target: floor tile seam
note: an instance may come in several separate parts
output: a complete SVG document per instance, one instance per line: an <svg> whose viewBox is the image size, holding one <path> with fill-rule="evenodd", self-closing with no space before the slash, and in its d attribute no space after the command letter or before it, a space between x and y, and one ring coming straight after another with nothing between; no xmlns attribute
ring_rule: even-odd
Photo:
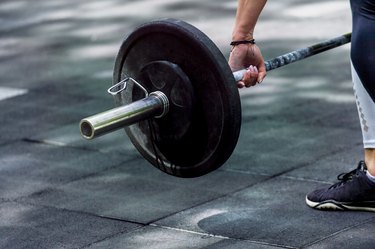
<svg viewBox="0 0 375 249"><path fill-rule="evenodd" d="M105 154L106 153L100 150L77 146L69 144L57 142L49 140L41 140L29 138L24 138L20 140L27 143L43 144L57 147L62 147L74 149L85 151L93 152L97 152Z"/></svg>
<svg viewBox="0 0 375 249"><path fill-rule="evenodd" d="M256 186L256 185L264 183L279 177L287 177L282 175L284 175L295 170L310 166L310 165L315 162L306 162L289 169L281 172L277 174L273 175L269 175L269 177L265 177L264 179L260 181L244 187L226 194L223 196L219 197L216 199L215 200L229 196L242 191L250 187ZM322 159L333 155L338 153L342 151L342 149L337 149L336 151L332 152L326 154L321 156L319 160L323 160Z"/></svg>
<svg viewBox="0 0 375 249"><path fill-rule="evenodd" d="M58 187L59 187L70 184L76 182L94 177L99 176L107 171L113 170L124 167L124 163L131 163L138 160L137 156L133 158L129 159L118 163L113 165L114 166L109 166L105 168L95 172L85 175L76 178L69 181L64 182L60 184L55 185Z"/></svg>
<svg viewBox="0 0 375 249"><path fill-rule="evenodd" d="M296 247L292 247L288 246L269 243L261 241L247 239L241 238L233 238L225 236L217 235L209 233L201 232L185 229L167 226L163 225L159 225L154 223L150 223L149 226L151 227L162 228L164 229L176 231L203 236L205 237L209 237L227 240L242 241L244 241L260 245L271 246L280 248L291 249L296 249Z"/></svg>
<svg viewBox="0 0 375 249"><path fill-rule="evenodd" d="M33 143L47 145L72 149L83 151L94 152L109 156L111 156L111 154L115 154L115 152L108 151L104 151L100 149L93 149L77 145L67 144L56 142L48 140L41 140L26 138L24 138L20 140L16 140L19 141L29 143ZM134 154L134 155L130 157L129 161L136 160L140 158L140 156L138 154L134 153L130 153L127 155L131 155ZM122 162L127 162L128 160L124 161Z"/></svg>
<svg viewBox="0 0 375 249"><path fill-rule="evenodd" d="M332 184L335 182L320 180L311 179L302 177L298 177L282 175L278 177L282 178L280 179L285 179L298 181L307 182L323 184Z"/></svg>
<svg viewBox="0 0 375 249"><path fill-rule="evenodd" d="M364 221L345 228L335 232L327 236L325 236L321 238L309 243L302 246L300 247L303 248L307 248L313 245L318 243L335 237L350 230L354 228L360 227L360 226L368 224L375 221L375 218L371 218L364 220ZM340 212L349 212L347 211L337 211Z"/></svg>
<svg viewBox="0 0 375 249"><path fill-rule="evenodd" d="M287 176L281 175L280 178L293 180L302 181L306 181L315 183L332 184L333 184L333 182L317 180L313 179L306 178L300 177ZM270 177L273 175L269 174L259 173L254 173L240 170L224 169L220 171L223 171L236 173L240 173L242 174L258 176Z"/></svg>
<svg viewBox="0 0 375 249"><path fill-rule="evenodd" d="M123 222L140 226L141 227L148 225L148 224L135 221L131 220L112 217L105 215L101 215L85 211L72 209L58 207L50 205L42 204L30 202L24 199L18 199L16 200L9 200L5 203L14 203L24 205L32 206L38 208L43 208L50 209L61 212L72 213L79 214L96 218L115 221Z"/></svg>
<svg viewBox="0 0 375 249"><path fill-rule="evenodd" d="M106 237L96 241L93 241L85 245L78 248L76 249L82 249L89 248L94 245L105 241L110 240L114 238L118 237L125 234L132 233L133 233L144 228L146 226L143 226L136 228L129 231L121 231L117 233L112 234Z"/></svg>
<svg viewBox="0 0 375 249"><path fill-rule="evenodd" d="M321 155L318 160L314 161L310 161L305 163L303 163L294 167L284 171L272 176L271 179L273 178L280 177L285 177L282 175L284 175L298 169L306 168L306 167L310 166L315 163L324 159L335 155L351 148L350 146L346 147L347 146L343 146L333 151L331 151L328 153Z"/></svg>
<svg viewBox="0 0 375 249"><path fill-rule="evenodd" d="M37 191L31 193L27 195L21 196L14 198L0 198L0 202L2 199L12 201L16 201L31 197L36 194L41 194L49 192L54 190L58 190L61 187L83 180L88 179L92 177L99 176L105 172L107 171L116 169L122 167L124 162L130 162L138 160L139 159L135 158L130 160L124 161L115 165L116 166L107 167L99 171L92 173L63 182L57 184L51 185Z"/></svg>
<svg viewBox="0 0 375 249"><path fill-rule="evenodd" d="M45 140L37 140L26 138L24 138L21 140L22 142L31 143L41 144L53 146L60 148L60 147L65 148L73 149L77 150L86 151L103 154L106 155L110 156L111 152L107 153L99 150L91 149L83 147L76 146L72 145L64 144L57 143ZM135 155L129 159L122 161L119 163L115 165L117 166L110 167L100 171L100 172L105 171L109 169L116 168L120 167L120 163L122 166L122 164L138 160L139 159L139 155Z"/></svg>
<svg viewBox="0 0 375 249"><path fill-rule="evenodd" d="M99 176L105 172L107 171L116 169L122 167L124 162L130 162L138 160L137 158L132 158L134 159L127 160L119 163L114 166L107 167L99 171L92 173L63 182L56 184L56 182L53 186L51 185L37 191L31 193L27 195L20 196L15 198L0 198L0 201L18 201L32 196L36 194L40 194L52 191L53 190L57 190L61 187L77 182L83 180L87 179L92 177Z"/></svg>
<svg viewBox="0 0 375 249"><path fill-rule="evenodd" d="M280 174L274 175L270 175L262 180L258 181L259 182L252 183L243 187L224 194L218 196L189 207L185 208L156 219L149 222L148 224L156 223L159 221L175 215L186 211L190 209L193 209L207 204L214 201L217 201L224 198L231 196L248 188L253 187L273 179L281 175L290 171L292 171L297 168L293 168L293 169L282 172ZM299 166L302 167L304 166Z"/></svg>
<svg viewBox="0 0 375 249"><path fill-rule="evenodd" d="M182 209L171 213L159 218L152 220L147 223L147 225L157 223L157 222L170 217L186 211L190 209L193 209L207 204L211 202L219 200L233 195L238 192L240 192L246 189L256 185L261 182L263 182L264 181L260 181L245 186L243 187L224 194L219 195L208 200L206 200L196 204Z"/></svg>
<svg viewBox="0 0 375 249"><path fill-rule="evenodd" d="M61 143L49 140L40 140L27 138L23 138L21 141L29 143L33 143L40 144L48 145L58 147L62 147L79 150L83 151L94 152L106 155L110 155L109 156L115 152L108 151L104 151L100 149L93 149L76 145ZM134 160L139 158L139 156L138 154L134 154L131 158L130 160ZM129 153L130 156L133 153Z"/></svg>
<svg viewBox="0 0 375 249"><path fill-rule="evenodd" d="M318 180L305 178L302 177L302 178L284 175L295 170L305 168L312 165L312 164L320 161L328 157L333 156L337 154L344 152L342 151L346 151L350 150L351 147L349 146L347 147L341 148L336 150L336 151L331 152L320 157L317 161L305 163L300 166L288 171L284 172L281 172L283 173L279 175L280 178L291 179L291 180L306 181L317 183L328 184L333 184L333 182L327 181ZM363 144L361 143L356 143L355 145L357 146Z"/></svg>
<svg viewBox="0 0 375 249"><path fill-rule="evenodd" d="M280 173L280 174L276 175L272 175L267 178L266 178L261 181L245 186L241 188L225 194L216 197L211 199L189 207L172 213L165 216L149 222L146 224L141 223L143 224L141 225L146 225L158 221L185 211L194 208L204 205L210 202L218 200L232 195L243 190L256 185L267 181L282 175L297 168L301 168L310 165L310 163L307 163L307 165L297 166L299 167L293 167L295 168ZM101 173L109 169L105 169L105 170L83 177L85 178L90 177L97 174ZM61 184L61 186L75 181L81 180L82 178L81 179L77 179ZM25 197L20 197L14 200L15 201L26 198L27 196ZM50 188L46 189L42 191L49 191L52 189ZM126 221L129 222L135 223L137 222L131 221ZM35 194L34 192L30 195ZM48 207L52 207L50 206L45 206ZM29 204L31 203L25 202ZM119 164L118 166L115 167L119 167Z"/></svg>
<svg viewBox="0 0 375 249"><path fill-rule="evenodd" d="M241 174L248 175L258 176L271 177L272 175L273 174L269 174L257 172L251 172L244 170L236 169L224 168L226 169L222 168L224 169L217 169L218 172L225 172Z"/></svg>

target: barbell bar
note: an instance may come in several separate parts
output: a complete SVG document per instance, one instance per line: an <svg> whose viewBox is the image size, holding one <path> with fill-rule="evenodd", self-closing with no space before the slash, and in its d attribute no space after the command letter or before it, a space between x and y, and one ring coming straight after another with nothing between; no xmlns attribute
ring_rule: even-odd
<svg viewBox="0 0 375 249"><path fill-rule="evenodd" d="M116 108L82 119L80 123L80 132L85 139L92 139L121 128L125 129L132 142L138 150L152 165L169 174L180 177L197 177L208 173L218 168L230 157L238 140L241 123L241 109L238 91L235 82L241 80L246 69L232 73L226 60L214 43L203 33L193 26L180 20L164 19L144 24L130 33L121 46L115 62L113 81L113 86L107 90L115 98ZM350 42L351 32L338 37L287 53L265 62L266 70L269 71L323 52ZM197 60L204 66L196 65Z"/></svg>

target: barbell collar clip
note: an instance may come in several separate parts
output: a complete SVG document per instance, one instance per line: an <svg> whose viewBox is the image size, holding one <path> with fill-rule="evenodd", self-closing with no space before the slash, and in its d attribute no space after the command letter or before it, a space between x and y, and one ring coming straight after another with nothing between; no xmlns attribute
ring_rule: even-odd
<svg viewBox="0 0 375 249"><path fill-rule="evenodd" d="M110 95L115 96L120 93L126 90L128 82L132 82L135 86L139 87L145 94L145 97L148 97L149 95L148 91L138 82L134 79L130 77L127 77L125 78L119 82L110 87L107 91Z"/></svg>

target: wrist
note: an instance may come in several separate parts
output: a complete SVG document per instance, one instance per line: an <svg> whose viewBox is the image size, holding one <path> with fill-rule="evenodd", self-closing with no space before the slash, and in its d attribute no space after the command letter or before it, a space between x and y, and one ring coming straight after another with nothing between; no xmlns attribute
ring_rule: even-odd
<svg viewBox="0 0 375 249"><path fill-rule="evenodd" d="M252 40L254 39L252 34L249 34L245 35L233 35L232 37L232 41L247 40Z"/></svg>

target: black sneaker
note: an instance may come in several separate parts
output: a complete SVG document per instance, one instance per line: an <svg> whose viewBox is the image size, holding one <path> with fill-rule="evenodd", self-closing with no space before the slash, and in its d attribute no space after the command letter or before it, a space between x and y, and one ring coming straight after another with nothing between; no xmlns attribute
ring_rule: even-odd
<svg viewBox="0 0 375 249"><path fill-rule="evenodd" d="M327 188L315 190L306 196L306 201L307 205L313 208L325 210L350 210L371 211L375 212L375 185L366 175L366 166L364 162L360 161L356 169L348 173L339 174L338 179L340 181Z"/></svg>

